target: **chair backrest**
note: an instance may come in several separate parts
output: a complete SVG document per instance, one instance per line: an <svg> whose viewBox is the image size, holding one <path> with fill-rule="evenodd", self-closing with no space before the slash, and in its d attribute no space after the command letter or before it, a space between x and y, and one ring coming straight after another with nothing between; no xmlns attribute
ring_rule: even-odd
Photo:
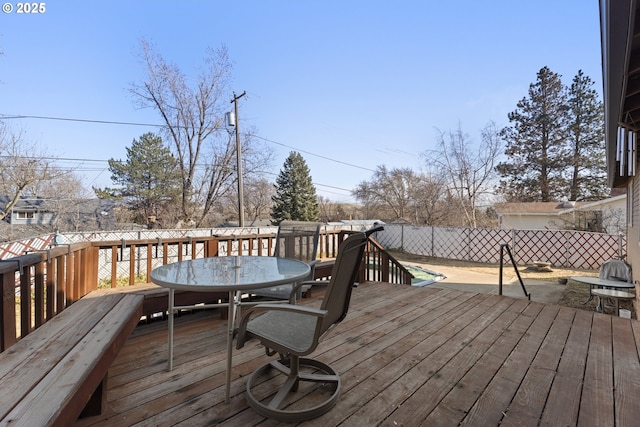
<svg viewBox="0 0 640 427"><path fill-rule="evenodd" d="M630 265L623 260L619 259L612 259L607 261L602 264L599 270L599 277L602 279L611 279L624 281L628 282L632 282L632 270Z"/></svg>
<svg viewBox="0 0 640 427"><path fill-rule="evenodd" d="M306 262L308 263L316 259L320 233L321 223L317 222L293 221L282 221L279 226L275 242L275 247L273 256L281 258L291 258Z"/></svg>
<svg viewBox="0 0 640 427"><path fill-rule="evenodd" d="M321 308L328 311L328 315L323 318L323 322L321 326L320 334L324 333L332 326L342 321L345 317L347 313L350 301L352 289L355 281L358 275L365 248L370 234L381 229L381 227L363 232L350 235L340 246L331 274L331 278L322 303Z"/></svg>

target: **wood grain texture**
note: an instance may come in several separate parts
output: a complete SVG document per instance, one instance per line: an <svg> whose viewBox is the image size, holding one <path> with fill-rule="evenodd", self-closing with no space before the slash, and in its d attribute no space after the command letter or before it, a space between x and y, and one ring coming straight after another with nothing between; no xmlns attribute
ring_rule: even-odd
<svg viewBox="0 0 640 427"><path fill-rule="evenodd" d="M354 291L348 316L310 355L332 365L341 374L342 394L335 408L317 419L301 423L305 426L370 425L390 426L473 425L632 425L640 416L640 405L634 405L634 398L640 394L638 350L640 326L638 321L513 298L440 289L432 286L422 288L373 282L360 284ZM81 420L76 425L119 426L140 425L169 426L218 425L279 425L262 417L249 408L245 396L246 377L270 359L254 341L234 352L230 404L224 404L226 322L219 319L216 311L181 316L176 322L174 371L166 371L167 322L159 321L137 327L110 369L107 410L102 416ZM301 399L313 399L318 390L302 389L289 403L296 406ZM255 392L269 394L275 389L275 378L266 377ZM301 304L316 304L321 292L314 292L314 298L301 299Z"/></svg>

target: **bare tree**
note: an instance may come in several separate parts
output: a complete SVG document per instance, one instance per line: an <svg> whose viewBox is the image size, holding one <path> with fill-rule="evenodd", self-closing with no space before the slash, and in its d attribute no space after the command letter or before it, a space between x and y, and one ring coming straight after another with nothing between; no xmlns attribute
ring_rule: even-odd
<svg viewBox="0 0 640 427"><path fill-rule="evenodd" d="M61 172L56 175L52 174L51 179L39 181L32 185L29 193L45 201L44 207L53 213L52 222L48 228L50 232L55 230L66 231L76 231L82 229L81 223L86 220L85 215L80 215L84 210L87 203L94 198L92 192L86 189L83 185L82 179L72 172Z"/></svg>
<svg viewBox="0 0 640 427"><path fill-rule="evenodd" d="M226 131L224 117L229 108L230 93L229 86L231 65L226 48L207 49L203 70L195 79L189 79L177 66L166 61L148 41L141 40L141 55L146 74L145 82L132 85L131 91L142 107L152 107L160 113L165 126L166 137L171 143L177 157L182 178L182 189L181 208L184 221L193 221L198 227L216 204L226 194L236 181L237 173L235 165L235 139ZM244 137L242 141L243 161L248 164L268 164L268 150L251 150L252 139Z"/></svg>
<svg viewBox="0 0 640 427"><path fill-rule="evenodd" d="M270 219L271 215L271 208L273 204L271 197L275 194L275 189L272 183L263 178L255 179L250 178L244 181L244 189L243 193L245 214L248 221L254 221L258 219ZM232 188L225 196L225 209L229 213L228 217L238 218L238 205L237 201L238 194L236 188Z"/></svg>
<svg viewBox="0 0 640 427"><path fill-rule="evenodd" d="M446 181L441 175L435 174L425 174L420 174L418 183L414 186L415 190L412 199L412 206L414 214L414 220L416 224L438 225L446 222L447 214L446 204L443 203L443 196L446 192Z"/></svg>
<svg viewBox="0 0 640 427"><path fill-rule="evenodd" d="M390 209L393 213L394 219L403 218L412 214L409 209L412 203L412 199L416 193L419 186L419 178L415 172L409 168L396 168L389 170L383 165L377 167L371 180L360 183L352 193L355 198L359 201L363 201L368 205L373 202L384 206Z"/></svg>
<svg viewBox="0 0 640 427"><path fill-rule="evenodd" d="M12 210L21 197L41 197L47 195L41 193L40 189L50 181L61 181L74 178L72 172L61 170L53 166L49 156L35 143L26 141L25 137L23 132L15 132L5 127L3 123L0 123L0 174L0 194L7 196L8 200L0 214L0 220L4 219ZM60 198L61 191L53 193Z"/></svg>
<svg viewBox="0 0 640 427"><path fill-rule="evenodd" d="M490 193L491 187L496 176L495 165L502 148L502 143L494 123L490 123L481 131L481 142L474 152L469 136L464 134L460 127L455 131L446 133L439 131L438 144L438 149L425 153L429 163L437 165L449 181L452 192L456 195L468 226L476 228L478 224L477 213L478 203L481 197Z"/></svg>

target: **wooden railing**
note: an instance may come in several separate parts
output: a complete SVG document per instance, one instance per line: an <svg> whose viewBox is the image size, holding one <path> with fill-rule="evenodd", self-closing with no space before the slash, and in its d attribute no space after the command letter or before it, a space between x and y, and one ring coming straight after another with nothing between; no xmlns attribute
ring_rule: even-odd
<svg viewBox="0 0 640 427"><path fill-rule="evenodd" d="M397 260L389 253L375 240L370 240L364 256L360 278L361 281L371 281L386 282L400 284L410 284L414 276Z"/></svg>
<svg viewBox="0 0 640 427"><path fill-rule="evenodd" d="M22 256L0 261L0 282L2 286L2 302L0 306L0 316L2 323L0 330L0 352L5 350L86 294L101 287L129 286L138 283L148 283L150 271L158 266L173 262L205 257L243 255L266 256L272 253L275 234L255 234L238 236L216 236L158 239L85 242L59 246L45 251L26 254ZM361 271L360 281L384 281L394 283L410 283L411 275L376 242L370 242L363 264L369 266ZM324 231L320 236L319 257L325 260L323 269L319 269L316 278L330 274L331 261L336 255L341 242L349 235L349 230Z"/></svg>
<svg viewBox="0 0 640 427"><path fill-rule="evenodd" d="M89 241L75 244L58 247L42 252L28 254L18 257L0 261L0 281L2 288L2 301L0 308L2 323L0 330L0 351L3 351L15 343L18 338L26 335L52 318L69 304L91 291L97 288L97 248L93 247Z"/></svg>

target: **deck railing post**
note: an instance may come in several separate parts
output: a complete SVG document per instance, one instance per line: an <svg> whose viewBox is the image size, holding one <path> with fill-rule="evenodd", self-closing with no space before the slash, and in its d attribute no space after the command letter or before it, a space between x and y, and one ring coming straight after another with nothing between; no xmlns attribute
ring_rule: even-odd
<svg viewBox="0 0 640 427"><path fill-rule="evenodd" d="M15 296L15 271L10 271L4 273L0 273L0 284L2 287L2 300L0 304L0 315L2 319L2 328L0 328L0 351L3 351L12 345L16 343L16 312L15 307L16 303Z"/></svg>

